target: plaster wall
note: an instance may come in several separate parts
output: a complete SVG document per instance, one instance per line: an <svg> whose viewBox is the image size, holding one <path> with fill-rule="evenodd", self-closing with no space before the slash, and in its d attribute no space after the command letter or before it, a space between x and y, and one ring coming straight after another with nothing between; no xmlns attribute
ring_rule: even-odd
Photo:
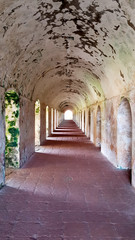
<svg viewBox="0 0 135 240"><path fill-rule="evenodd" d="M4 163L5 147L5 112L4 108L5 96L5 92L4 88L0 87L0 186L2 186L4 184L5 180L5 174Z"/></svg>
<svg viewBox="0 0 135 240"><path fill-rule="evenodd" d="M51 134L51 108L49 106L48 110L49 122L48 129L48 133L50 137Z"/></svg>
<svg viewBox="0 0 135 240"><path fill-rule="evenodd" d="M126 98L129 102L131 108L132 128L132 145L131 143L132 151L132 157L131 162L132 162L131 166L132 170L132 183L134 187L135 185L135 134L135 89L132 89L132 90L115 97L112 98L100 103L91 106L91 140L96 146L96 139L97 135L96 126L96 119L98 106L100 106L101 110L101 151L115 167L119 168L118 157L118 152L120 147L117 142L118 138L117 132L118 116L118 112L120 104L123 98Z"/></svg>
<svg viewBox="0 0 135 240"><path fill-rule="evenodd" d="M85 110L85 133L88 138L89 136L89 131L90 133L89 129L90 125L89 124L89 110L87 107Z"/></svg>
<svg viewBox="0 0 135 240"><path fill-rule="evenodd" d="M35 150L35 105L34 101L30 101L29 99L22 97L20 97L20 123L19 121L20 129L20 167L24 166L23 165L29 158L31 156Z"/></svg>
<svg viewBox="0 0 135 240"><path fill-rule="evenodd" d="M56 108L54 111L54 131L56 128Z"/></svg>
<svg viewBox="0 0 135 240"><path fill-rule="evenodd" d="M84 126L84 110L82 110L82 128L81 128L83 132L85 131L84 128L85 124Z"/></svg>
<svg viewBox="0 0 135 240"><path fill-rule="evenodd" d="M44 103L41 103L40 106L40 141L41 145L46 138L46 107Z"/></svg>

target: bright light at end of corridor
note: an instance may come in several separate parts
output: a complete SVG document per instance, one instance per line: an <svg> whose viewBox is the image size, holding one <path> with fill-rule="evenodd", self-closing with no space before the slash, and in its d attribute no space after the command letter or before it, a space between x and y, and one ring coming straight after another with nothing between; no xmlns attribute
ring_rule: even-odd
<svg viewBox="0 0 135 240"><path fill-rule="evenodd" d="M73 120L73 114L71 110L66 110L68 111L65 111L64 115L64 119L67 120Z"/></svg>

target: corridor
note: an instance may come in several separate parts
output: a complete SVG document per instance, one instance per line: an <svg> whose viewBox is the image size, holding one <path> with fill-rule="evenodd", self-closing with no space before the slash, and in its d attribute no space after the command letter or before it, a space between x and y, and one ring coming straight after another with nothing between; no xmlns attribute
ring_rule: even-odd
<svg viewBox="0 0 135 240"><path fill-rule="evenodd" d="M101 153L99 148L94 146L76 125L73 121L64 121L36 152L22 169L16 170L8 177L6 186L0 192L0 240L6 240L10 239L19 240L87 240L115 240L119 239L126 240L131 240L135 239L135 194L134 190L130 185L130 174L128 171L118 170L111 165Z"/></svg>

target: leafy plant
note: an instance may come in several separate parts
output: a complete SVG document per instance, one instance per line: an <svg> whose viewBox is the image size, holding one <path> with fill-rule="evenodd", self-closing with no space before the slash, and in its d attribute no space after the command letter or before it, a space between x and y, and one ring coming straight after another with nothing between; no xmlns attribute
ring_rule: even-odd
<svg viewBox="0 0 135 240"><path fill-rule="evenodd" d="M5 119L6 123L6 142L5 153L6 167L18 167L19 163L18 160L19 140L19 101L19 97L16 92L12 91L8 91L10 92L6 92L5 97L5 101L6 115Z"/></svg>

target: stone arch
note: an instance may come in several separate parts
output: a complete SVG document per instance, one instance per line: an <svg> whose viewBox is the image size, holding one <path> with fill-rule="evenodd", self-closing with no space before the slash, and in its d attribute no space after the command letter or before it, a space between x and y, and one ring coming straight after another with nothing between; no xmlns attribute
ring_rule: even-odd
<svg viewBox="0 0 135 240"><path fill-rule="evenodd" d="M96 124L96 145L97 147L101 147L101 109L99 105L97 109Z"/></svg>
<svg viewBox="0 0 135 240"><path fill-rule="evenodd" d="M89 129L89 137L91 140L91 109L89 109L88 114L88 118L89 120L88 119Z"/></svg>
<svg viewBox="0 0 135 240"><path fill-rule="evenodd" d="M39 146L40 144L40 103L39 98L35 103L35 146Z"/></svg>
<svg viewBox="0 0 135 240"><path fill-rule="evenodd" d="M20 128L19 124L20 108L20 99L18 93L14 90L7 90L5 93L5 128L6 126L5 137L6 140L5 145L5 160L6 174L8 174L9 169L13 168L17 168L20 167L20 153L19 149L20 139Z"/></svg>
<svg viewBox="0 0 135 240"><path fill-rule="evenodd" d="M84 126L84 132L86 135L86 110L84 110L84 124L83 122Z"/></svg>
<svg viewBox="0 0 135 240"><path fill-rule="evenodd" d="M73 111L68 109L68 111L67 109L64 113L64 119L67 120L73 120Z"/></svg>
<svg viewBox="0 0 135 240"><path fill-rule="evenodd" d="M84 132L85 131L84 126L84 110L82 110L82 131Z"/></svg>
<svg viewBox="0 0 135 240"><path fill-rule="evenodd" d="M50 136L49 135L49 108L50 107L46 106L46 137Z"/></svg>
<svg viewBox="0 0 135 240"><path fill-rule="evenodd" d="M54 110L55 109L51 108L51 133L53 133L54 127Z"/></svg>
<svg viewBox="0 0 135 240"><path fill-rule="evenodd" d="M91 121L90 132L90 139L93 143L94 141L94 111L92 108L91 113L91 118L90 123Z"/></svg>
<svg viewBox="0 0 135 240"><path fill-rule="evenodd" d="M129 99L124 98L121 102L119 108L118 107L117 122L117 164L118 168L127 169L131 169L132 153L132 116L130 104L128 100Z"/></svg>

